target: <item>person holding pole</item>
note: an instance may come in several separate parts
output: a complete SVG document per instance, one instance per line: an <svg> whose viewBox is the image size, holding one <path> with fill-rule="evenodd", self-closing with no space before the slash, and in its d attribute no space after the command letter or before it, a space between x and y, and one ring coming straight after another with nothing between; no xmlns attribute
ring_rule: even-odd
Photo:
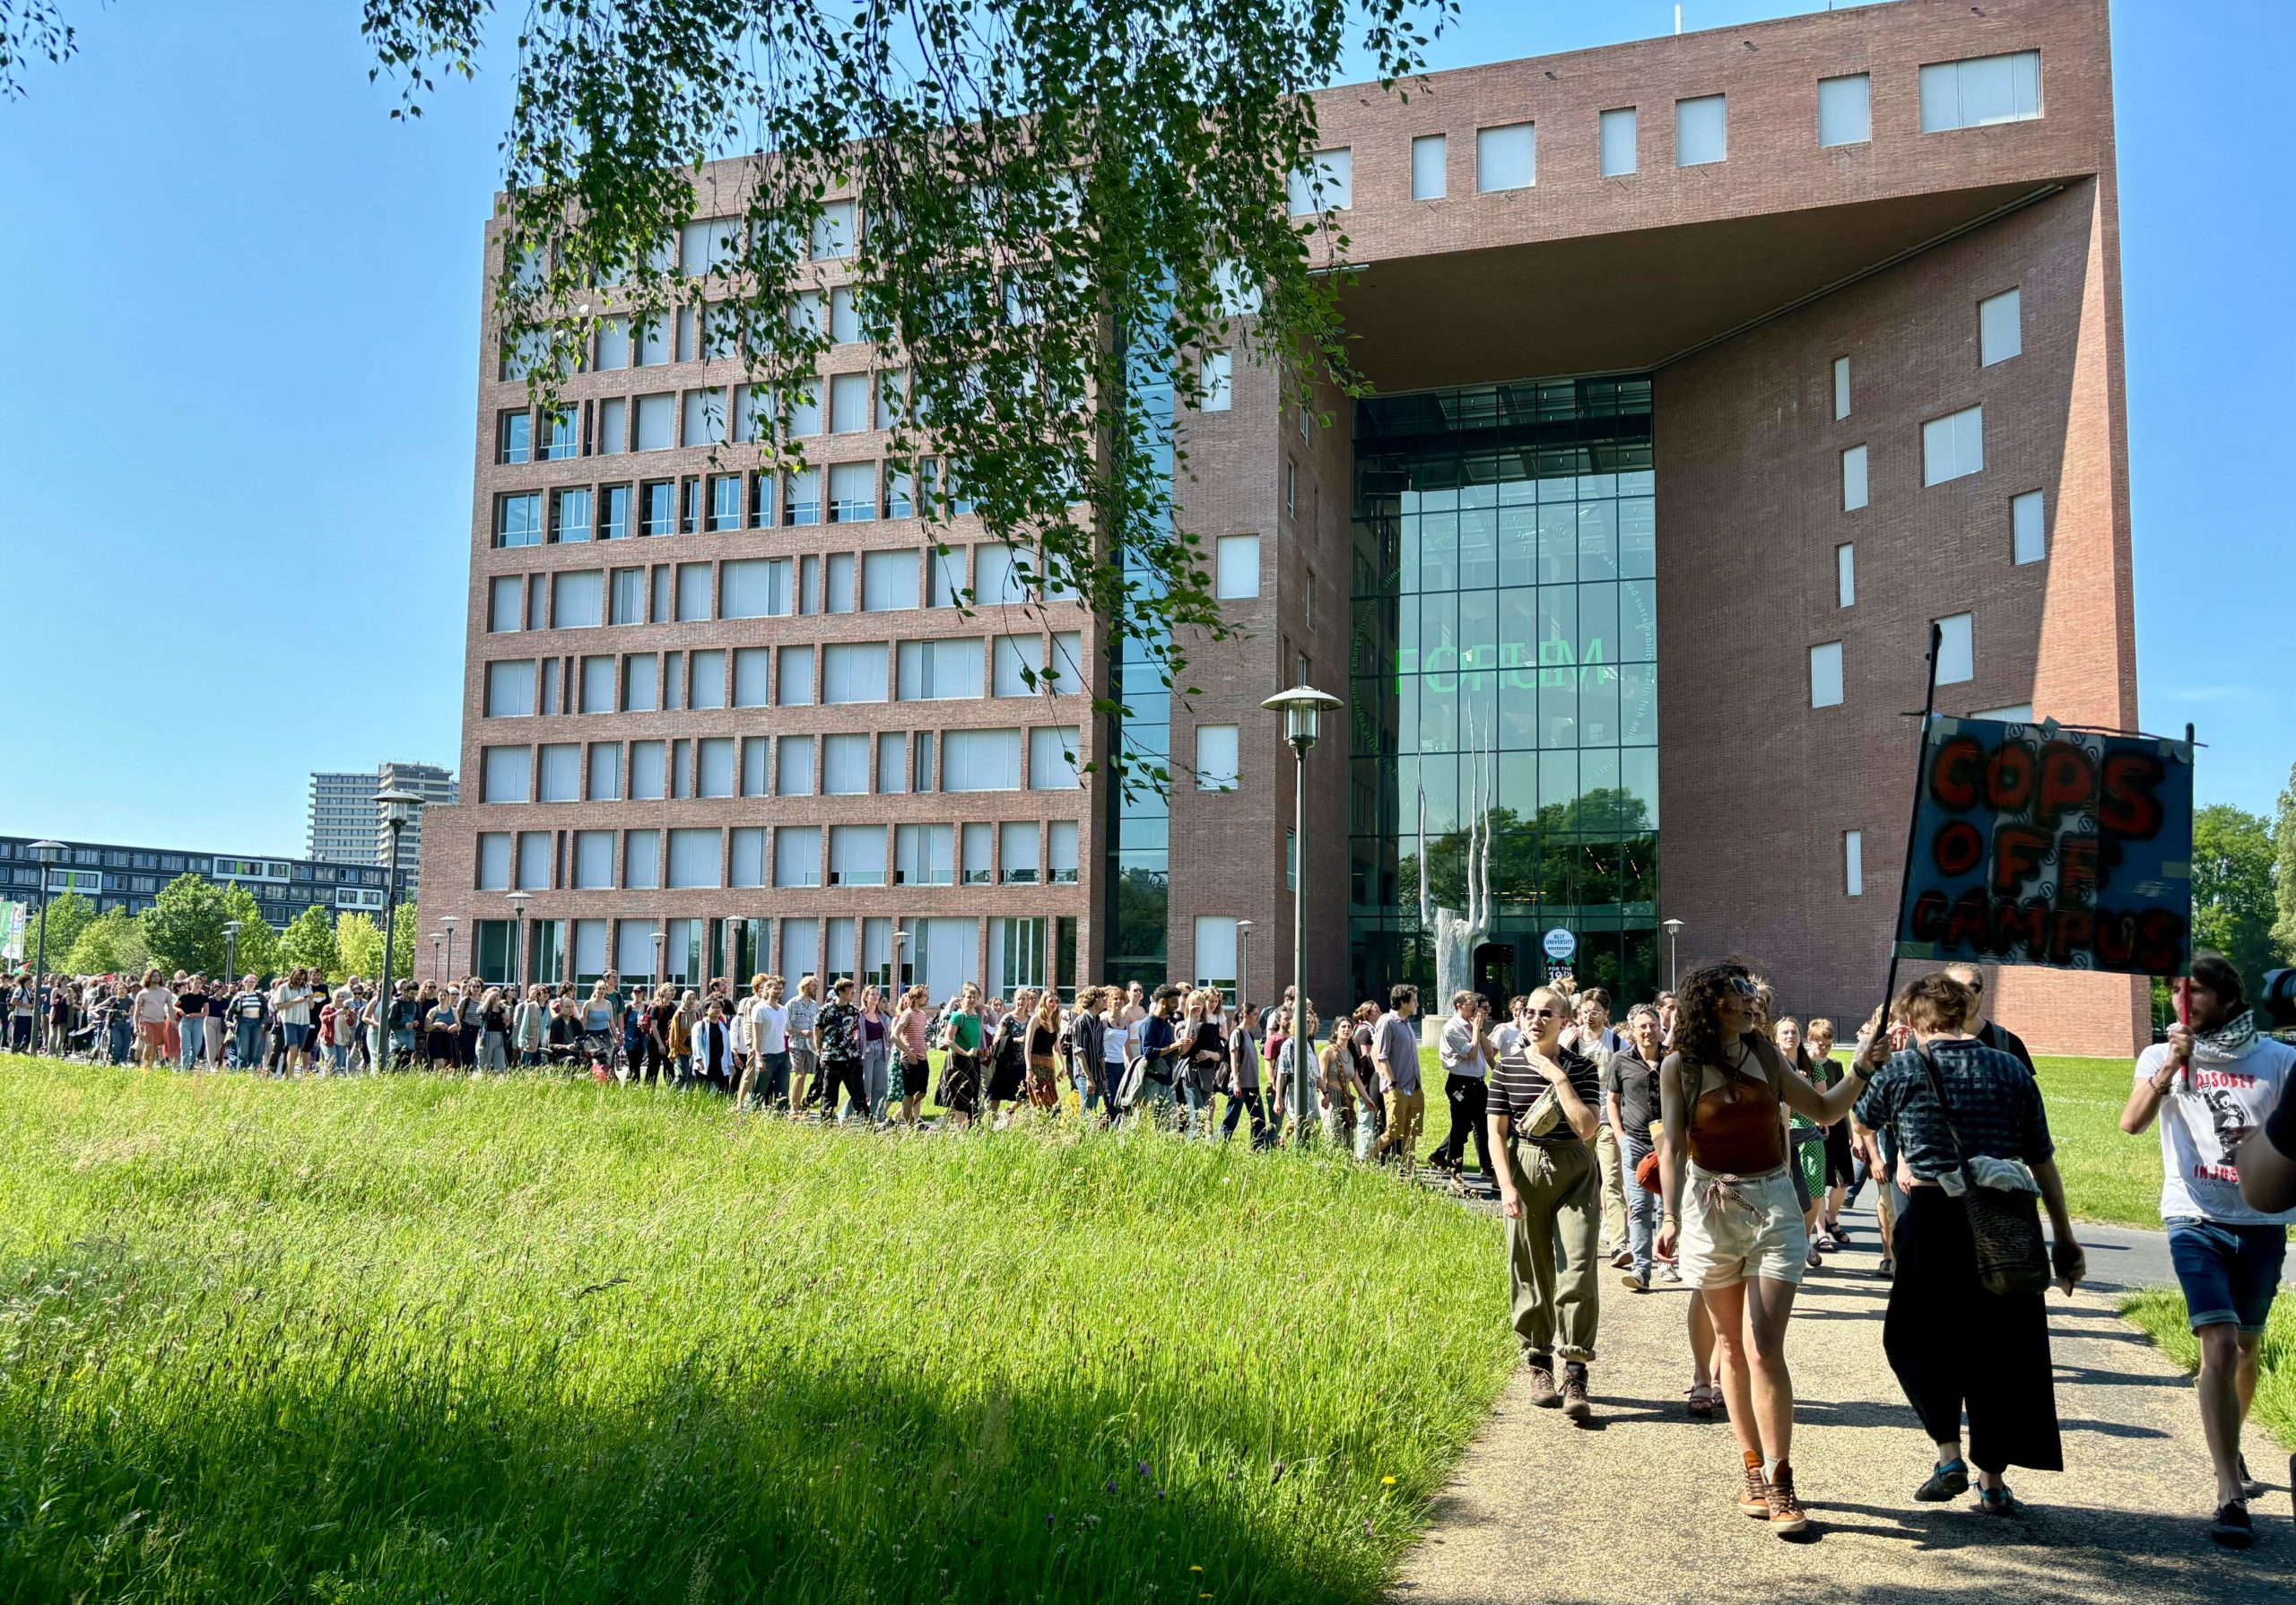
<svg viewBox="0 0 2296 1605"><path fill-rule="evenodd" d="M2221 955L2205 951L2193 958L2190 978L2179 984L2180 1020L2136 1060L2133 1089L2119 1122L2124 1132L2135 1136L2159 1122L2162 1164L2161 1210L2201 1358L2196 1396L2217 1483L2211 1538L2226 1548L2248 1549L2255 1537L2247 1502L2262 1490L2248 1476L2239 1441L2257 1386L2258 1347L2278 1288L2292 1210L2260 1210L2242 1197L2238 1150L2250 1133L2266 1124L2296 1072L2296 1049L2257 1032L2237 969Z"/></svg>

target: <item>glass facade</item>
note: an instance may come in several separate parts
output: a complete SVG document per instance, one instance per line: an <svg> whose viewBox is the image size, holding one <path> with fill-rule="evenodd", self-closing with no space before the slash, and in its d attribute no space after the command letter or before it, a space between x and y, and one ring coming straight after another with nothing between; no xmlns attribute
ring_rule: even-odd
<svg viewBox="0 0 2296 1605"><path fill-rule="evenodd" d="M1116 761L1104 771L1113 783L1104 786L1109 845L1102 918L1107 935L1103 976L1120 985L1137 980L1151 991L1167 980L1170 808L1164 790L1147 777L1150 771L1170 771L1170 692L1154 656L1157 641L1123 619L1109 620L1109 698L1126 711L1109 723ZM1128 361L1133 397L1152 423L1144 442L1129 445L1119 439L1119 449L1144 451L1146 460L1135 468L1170 492L1174 468L1170 426L1173 386L1169 374L1135 354ZM1126 577L1152 593L1161 586L1161 576L1128 544L1124 552ZM1060 984L1071 985L1074 968L1060 971Z"/></svg>
<svg viewBox="0 0 2296 1605"><path fill-rule="evenodd" d="M1368 399L1356 407L1351 636L1351 939L1356 997L1380 997L1397 978L1434 988L1436 955L1422 920L1422 856L1426 907L1467 914L1474 887L1487 884L1486 911L1465 983L1502 998L1545 978L1543 933L1561 926L1577 937L1576 977L1631 998L1648 997L1658 984L1655 550L1650 379L1639 377L1533 381Z"/></svg>

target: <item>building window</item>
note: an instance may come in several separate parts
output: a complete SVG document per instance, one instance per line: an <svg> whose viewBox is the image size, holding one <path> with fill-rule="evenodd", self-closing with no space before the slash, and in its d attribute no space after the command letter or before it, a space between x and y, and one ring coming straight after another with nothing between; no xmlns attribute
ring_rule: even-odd
<svg viewBox="0 0 2296 1605"><path fill-rule="evenodd" d="M1863 74L1820 79L1817 87L1817 123L1818 143L1821 147L1833 147L1871 142L1870 75Z"/></svg>
<svg viewBox="0 0 2296 1605"><path fill-rule="evenodd" d="M674 482L665 480L644 483L640 487L640 534L647 537L668 536L675 532L675 486Z"/></svg>
<svg viewBox="0 0 2296 1605"><path fill-rule="evenodd" d="M1845 449L1841 455L1842 507L1845 511L1857 510L1865 508L1868 502L1867 448L1864 444Z"/></svg>
<svg viewBox="0 0 2296 1605"><path fill-rule="evenodd" d="M841 259L851 256L856 237L856 203L849 199L827 201L812 226L811 256L816 261Z"/></svg>
<svg viewBox="0 0 2296 1605"><path fill-rule="evenodd" d="M1862 830L1845 831L1843 838L1845 885L1846 895L1855 898L1863 895Z"/></svg>
<svg viewBox="0 0 2296 1605"><path fill-rule="evenodd" d="M1855 583L1854 546L1850 543L1843 543L1836 547L1837 563L1837 605L1840 608L1848 608L1855 604Z"/></svg>
<svg viewBox="0 0 2296 1605"><path fill-rule="evenodd" d="M896 699L905 701L979 698L982 694L983 654L980 641L971 637L944 640L912 640L900 642L897 647Z"/></svg>
<svg viewBox="0 0 2296 1605"><path fill-rule="evenodd" d="M1042 650L1042 638L1032 635L1001 635L993 638L991 655L991 695L1001 698L1030 695L1033 689L1030 683L1030 672L1038 669L1037 660Z"/></svg>
<svg viewBox="0 0 2296 1605"><path fill-rule="evenodd" d="M1031 730L1029 790L1076 789L1081 784L1077 764L1078 730L1074 727L1046 727Z"/></svg>
<svg viewBox="0 0 2296 1605"><path fill-rule="evenodd" d="M1204 358L1200 376L1201 398L1199 403L1199 412L1218 412L1230 410L1231 405L1232 377L1232 360L1231 351L1222 350L1208 352Z"/></svg>
<svg viewBox="0 0 2296 1605"><path fill-rule="evenodd" d="M1297 468L1295 461L1287 458L1285 468L1284 485L1284 502L1286 517L1296 518L1297 504Z"/></svg>
<svg viewBox="0 0 2296 1605"><path fill-rule="evenodd" d="M785 736L778 740L776 770L776 794L781 796L806 796L815 794L813 739L807 736Z"/></svg>
<svg viewBox="0 0 2296 1605"><path fill-rule="evenodd" d="M813 648L809 646L787 646L778 649L777 681L778 685L777 703L781 706L809 706L814 702Z"/></svg>
<svg viewBox="0 0 2296 1605"><path fill-rule="evenodd" d="M690 221L681 230L680 265L684 277L702 277L717 273L734 257L743 222L739 218L725 217Z"/></svg>
<svg viewBox="0 0 2296 1605"><path fill-rule="evenodd" d="M817 525L821 520L821 471L818 464L791 471L785 475L784 521L791 526Z"/></svg>
<svg viewBox="0 0 2296 1605"><path fill-rule="evenodd" d="M831 377L829 383L829 429L831 433L865 432L871 426L871 377L867 372L837 374Z"/></svg>
<svg viewBox="0 0 2296 1605"><path fill-rule="evenodd" d="M1983 470L1982 405L1970 407L1923 424L1925 486L1932 485L1978 473Z"/></svg>
<svg viewBox="0 0 2296 1605"><path fill-rule="evenodd" d="M865 552L862 558L862 606L864 611L895 611L914 609L918 606L920 576L920 553L913 549Z"/></svg>
<svg viewBox="0 0 2296 1605"><path fill-rule="evenodd" d="M1973 711L1969 718L2015 724L2031 724L2034 717L2033 705L2029 702Z"/></svg>
<svg viewBox="0 0 2296 1605"><path fill-rule="evenodd" d="M684 563L676 567L674 598L674 620L680 622L708 621L711 612L712 566L707 563Z"/></svg>
<svg viewBox="0 0 2296 1605"><path fill-rule="evenodd" d="M1007 821L998 827L1000 881L1005 884L1036 884L1039 881L1040 867L1039 861L1039 830L1035 821Z"/></svg>
<svg viewBox="0 0 2296 1605"><path fill-rule="evenodd" d="M1981 366L1988 366L2018 356L2022 351L2021 291L2013 289L1979 302Z"/></svg>
<svg viewBox="0 0 2296 1605"><path fill-rule="evenodd" d="M1810 680L1810 706L1814 709L1841 705L1844 699L1842 643L1836 641L1812 646L1809 651Z"/></svg>
<svg viewBox="0 0 2296 1605"><path fill-rule="evenodd" d="M1260 538L1256 534L1221 536L1215 545L1215 595L1221 600L1257 598L1261 590Z"/></svg>
<svg viewBox="0 0 2296 1605"><path fill-rule="evenodd" d="M878 516L876 465L874 462L838 463L827 468L831 521L840 524L873 520ZM849 605L830 611L850 611Z"/></svg>
<svg viewBox="0 0 2296 1605"><path fill-rule="evenodd" d="M1477 129L1476 137L1476 187L1478 193L1492 193L1534 187L1535 180L1535 124L1527 122Z"/></svg>
<svg viewBox="0 0 2296 1605"><path fill-rule="evenodd" d="M1047 833L1048 881L1054 884L1074 884L1078 879L1079 824L1075 820L1050 821Z"/></svg>
<svg viewBox="0 0 2296 1605"><path fill-rule="evenodd" d="M882 642L831 643L822 648L822 701L828 705L887 701L888 644ZM975 683L978 687L978 646L974 641Z"/></svg>
<svg viewBox="0 0 2296 1605"><path fill-rule="evenodd" d="M949 885L954 881L955 829L949 824L898 826L895 832L895 881L919 885Z"/></svg>
<svg viewBox="0 0 2296 1605"><path fill-rule="evenodd" d="M1239 726L1231 724L1201 724L1196 727L1196 786L1201 792L1224 793L1236 791L1239 781Z"/></svg>
<svg viewBox="0 0 2296 1605"><path fill-rule="evenodd" d="M632 742L629 750L630 785L629 798L634 801L658 801L665 796L665 743L659 740Z"/></svg>
<svg viewBox="0 0 2296 1605"><path fill-rule="evenodd" d="M1845 355L1832 360L1833 417L1838 421L1848 418L1851 408L1850 386L1850 360Z"/></svg>
<svg viewBox="0 0 2296 1605"><path fill-rule="evenodd" d="M498 660L486 664L483 709L484 717L515 717L533 716L535 705L535 665L532 660Z"/></svg>
<svg viewBox="0 0 2296 1605"><path fill-rule="evenodd" d="M1296 217L1309 215L1323 210L1346 210L1352 208L1352 151L1346 147L1317 152L1309 168L1292 173L1288 185L1290 215Z"/></svg>
<svg viewBox="0 0 2296 1605"><path fill-rule="evenodd" d="M615 315L601 318L597 336L597 367L601 371L627 369L631 364L630 320L626 315Z"/></svg>
<svg viewBox="0 0 2296 1605"><path fill-rule="evenodd" d="M1718 163L1726 160L1726 96L1711 95L1676 101L1675 108L1676 165L1682 167Z"/></svg>
<svg viewBox="0 0 2296 1605"><path fill-rule="evenodd" d="M1446 134L1439 134L1414 137L1412 143L1412 199L1422 201L1444 198L1448 192L1448 142Z"/></svg>
<svg viewBox="0 0 2296 1605"><path fill-rule="evenodd" d="M1973 643L1973 614L1962 613L1936 620L1938 659L1935 680L1940 685L1966 682L1974 678Z"/></svg>
<svg viewBox="0 0 2296 1605"><path fill-rule="evenodd" d="M734 739L730 737L715 737L698 740L695 750L695 795L705 798L733 797L735 787L735 758Z"/></svg>
<svg viewBox="0 0 2296 1605"><path fill-rule="evenodd" d="M476 872L476 889L483 891L508 891L510 888L511 864L511 838L509 833L481 832L477 838Z"/></svg>
<svg viewBox="0 0 2296 1605"><path fill-rule="evenodd" d="M720 834L716 829L674 829L668 831L667 884L672 889L717 888L721 881Z"/></svg>
<svg viewBox="0 0 2296 1605"><path fill-rule="evenodd" d="M1918 75L1921 130L1924 134L2037 118L2040 116L2040 58L2038 50L1921 65Z"/></svg>
<svg viewBox="0 0 2296 1605"><path fill-rule="evenodd" d="M1021 733L1017 728L978 730L952 730L946 733L941 790L950 792L1021 790Z"/></svg>
<svg viewBox="0 0 2296 1605"><path fill-rule="evenodd" d="M570 802L579 800L581 785L581 750L578 743L548 743L540 748L536 800L544 802Z"/></svg>
<svg viewBox="0 0 2296 1605"><path fill-rule="evenodd" d="M2020 565L2043 560L2047 555L2044 493L2039 490L2016 495L2012 499L2013 563Z"/></svg>
<svg viewBox="0 0 2296 1605"><path fill-rule="evenodd" d="M850 285L834 287L831 292L830 308L831 341L835 344L859 343L863 339L861 321L858 312L855 289Z"/></svg>
<svg viewBox="0 0 2296 1605"><path fill-rule="evenodd" d="M613 883L613 834L607 830L585 830L572 833L572 889L611 889Z"/></svg>
<svg viewBox="0 0 2296 1605"><path fill-rule="evenodd" d="M886 831L882 824L832 825L829 831L829 884L848 886L878 886L886 883Z"/></svg>
<svg viewBox="0 0 2296 1605"><path fill-rule="evenodd" d="M598 404L596 451L598 455L619 455L627 450L628 398L616 396L601 399Z"/></svg>
<svg viewBox="0 0 2296 1605"><path fill-rule="evenodd" d="M544 540L543 498L539 492L499 497L497 503L495 545L499 548L529 547L542 544Z"/></svg>
<svg viewBox="0 0 2296 1605"><path fill-rule="evenodd" d="M497 577L491 582L489 596L488 631L491 633L517 632L522 629L524 586L519 576Z"/></svg>
<svg viewBox="0 0 2296 1605"><path fill-rule="evenodd" d="M530 800L531 751L527 747L485 747L481 752L481 802L485 804L525 802Z"/></svg>
<svg viewBox="0 0 2296 1605"><path fill-rule="evenodd" d="M623 663L622 712L652 712L660 710L660 660L652 653L625 656Z"/></svg>
<svg viewBox="0 0 2296 1605"><path fill-rule="evenodd" d="M532 459L533 419L530 412L525 410L501 412L498 419L497 463L502 464L525 464Z"/></svg>
<svg viewBox="0 0 2296 1605"><path fill-rule="evenodd" d="M1598 130L1601 175L1606 177L1631 176L1638 171L1638 109L1631 107L1604 110L1598 116Z"/></svg>
<svg viewBox="0 0 2296 1605"><path fill-rule="evenodd" d="M677 417L675 396L670 393L635 397L634 450L640 452L670 449L674 446Z"/></svg>
<svg viewBox="0 0 2296 1605"><path fill-rule="evenodd" d="M589 770L587 800L593 802L612 802L621 799L621 745L615 742L592 743L589 750Z"/></svg>

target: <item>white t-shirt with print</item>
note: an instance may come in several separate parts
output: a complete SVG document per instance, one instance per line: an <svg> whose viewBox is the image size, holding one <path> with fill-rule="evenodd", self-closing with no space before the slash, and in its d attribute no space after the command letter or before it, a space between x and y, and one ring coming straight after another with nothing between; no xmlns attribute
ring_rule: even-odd
<svg viewBox="0 0 2296 1605"><path fill-rule="evenodd" d="M2232 1225L2296 1222L2296 1209L2272 1214L2253 1210L2240 1196L2235 1151L2241 1141L2270 1115L2289 1080L2296 1078L2296 1047L2260 1036L2244 1056L2230 1063L2192 1063L2190 1080L2180 1071L2161 1101L2158 1116L2163 1170L2161 1211L2163 1219L2198 1218ZM2136 1080L2157 1077L2170 1061L2170 1047L2164 1043L2147 1047L2135 1063Z"/></svg>

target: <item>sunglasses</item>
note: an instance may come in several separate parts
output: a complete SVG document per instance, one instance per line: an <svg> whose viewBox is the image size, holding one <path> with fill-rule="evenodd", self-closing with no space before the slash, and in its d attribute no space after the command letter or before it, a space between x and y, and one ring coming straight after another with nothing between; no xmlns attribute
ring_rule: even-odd
<svg viewBox="0 0 2296 1605"><path fill-rule="evenodd" d="M1734 977L1730 984L1733 991L1741 996L1750 999L1756 998L1760 994L1755 985L1744 977Z"/></svg>
<svg viewBox="0 0 2296 1605"><path fill-rule="evenodd" d="M1535 1008L1526 1011L1526 1018L1535 1019L1561 1018L1562 1011L1552 1008Z"/></svg>

